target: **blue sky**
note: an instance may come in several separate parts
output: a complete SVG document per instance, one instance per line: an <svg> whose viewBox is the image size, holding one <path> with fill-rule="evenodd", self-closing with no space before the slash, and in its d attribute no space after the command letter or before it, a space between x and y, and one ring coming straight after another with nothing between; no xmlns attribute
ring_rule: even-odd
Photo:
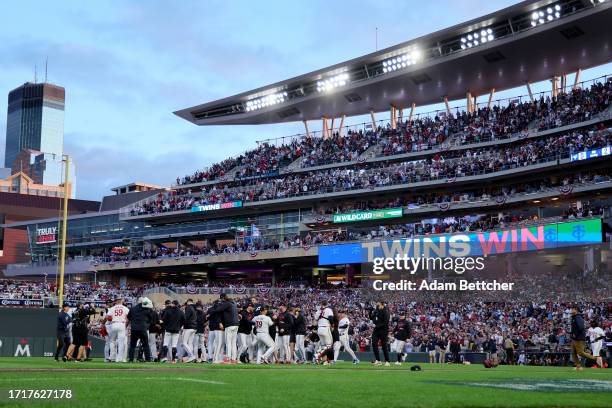
<svg viewBox="0 0 612 408"><path fill-rule="evenodd" d="M240 92L340 62L375 50L375 29L379 26L378 45L382 48L462 22L510 5L514 1L492 0L486 2L473 0L420 2L408 1L307 1L301 2L265 1L108 1L102 2L58 1L48 2L23 0L4 5L0 19L0 153L3 158L7 95L8 91L33 78L36 64L41 79L45 58L49 60L49 81L66 87L65 152L74 157L77 174L77 197L98 200L115 186L134 181L168 185L180 176L254 147L256 140L292 135L304 131L301 124L262 126L198 127L174 116L173 111ZM586 72L583 79L609 73L610 65ZM360 118L354 118L347 123L361 122Z"/></svg>

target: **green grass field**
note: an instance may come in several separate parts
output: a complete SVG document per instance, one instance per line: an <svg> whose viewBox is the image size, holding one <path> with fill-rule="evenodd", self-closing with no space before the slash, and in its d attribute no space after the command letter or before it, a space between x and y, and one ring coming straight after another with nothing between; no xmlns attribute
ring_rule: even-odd
<svg viewBox="0 0 612 408"><path fill-rule="evenodd" d="M237 407L418 407L612 407L612 370L592 369L576 372L570 368L544 367L501 367L486 369L480 365L460 366L422 364L423 372L410 372L408 363L401 367L375 367L365 362L356 367L348 363L342 363L332 366L297 365L293 366L213 366L205 364L107 364L100 362L78 363L57 363L49 358L0 358L0 406L43 406L41 401L16 401L8 399L8 389L71 389L75 395L71 401L57 401L44 404L55 407L214 407L218 406Z"/></svg>

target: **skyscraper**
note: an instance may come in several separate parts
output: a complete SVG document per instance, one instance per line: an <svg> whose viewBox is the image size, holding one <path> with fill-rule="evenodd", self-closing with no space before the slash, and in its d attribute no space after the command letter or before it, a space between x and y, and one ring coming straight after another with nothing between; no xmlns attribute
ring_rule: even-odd
<svg viewBox="0 0 612 408"><path fill-rule="evenodd" d="M64 121L65 88L45 83L26 83L8 93L8 104L5 159L5 167L13 167L17 155L24 149L30 149L62 157L63 151Z"/></svg>

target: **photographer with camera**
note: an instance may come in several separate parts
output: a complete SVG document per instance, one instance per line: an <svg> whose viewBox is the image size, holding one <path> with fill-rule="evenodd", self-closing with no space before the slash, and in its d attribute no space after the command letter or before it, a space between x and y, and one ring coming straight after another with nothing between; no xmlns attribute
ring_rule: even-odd
<svg viewBox="0 0 612 408"><path fill-rule="evenodd" d="M86 305L78 303L72 317L72 328L73 342L69 347L66 356L68 360L74 360L74 351L77 350L76 361L84 361L86 358L86 351L88 344L88 336L89 316L90 316L96 313L94 303Z"/></svg>

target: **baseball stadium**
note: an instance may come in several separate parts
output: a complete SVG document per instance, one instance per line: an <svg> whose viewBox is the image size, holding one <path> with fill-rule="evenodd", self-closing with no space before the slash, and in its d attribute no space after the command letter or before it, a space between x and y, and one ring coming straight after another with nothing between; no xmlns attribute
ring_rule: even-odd
<svg viewBox="0 0 612 408"><path fill-rule="evenodd" d="M601 74L601 68L612 69L612 0L527 0L469 21L326 67L231 96L168 112L167 121L188 121L204 138L195 148L206 149L206 129L297 123L303 132L235 147L236 155L181 175L167 188L131 181L96 203L68 197L70 158L64 155L64 195L43 205L59 210L2 217L4 247L12 236L20 237L21 258L4 266L0 278L0 406L42 405L87 407L107 403L116 406L215 406L480 407L612 407L612 286L612 72ZM23 199L10 208L43 206Z"/></svg>

